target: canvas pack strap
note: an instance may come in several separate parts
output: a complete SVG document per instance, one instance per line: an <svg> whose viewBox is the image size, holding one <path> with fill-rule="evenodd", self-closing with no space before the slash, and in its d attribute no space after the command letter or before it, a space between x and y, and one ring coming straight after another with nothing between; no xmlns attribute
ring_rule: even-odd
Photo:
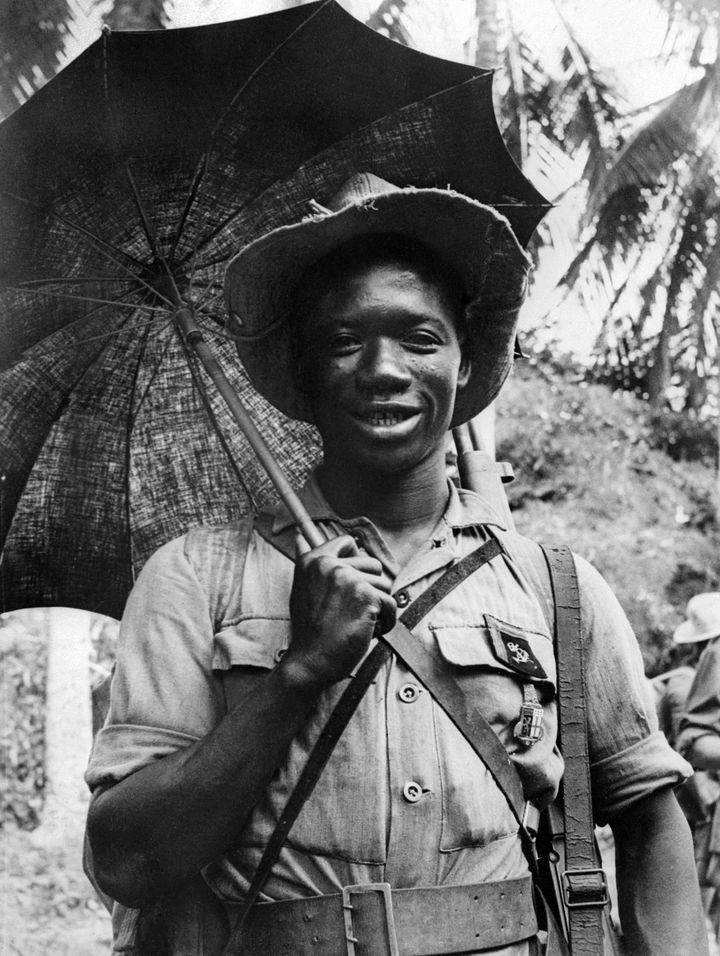
<svg viewBox="0 0 720 956"><path fill-rule="evenodd" d="M365 659L339 700L311 752L299 779L288 800L268 844L249 888L236 924L224 953L227 956L239 948L243 926L278 858L284 843L302 807L311 794L340 737L368 688L392 653L387 634ZM485 563L502 553L502 548L493 537L456 563L437 581L405 609L397 623L407 629L414 626L442 599ZM277 547L266 522L256 522L255 527L261 535Z"/></svg>
<svg viewBox="0 0 720 956"><path fill-rule="evenodd" d="M542 548L548 566L555 606L555 635L558 681L559 737L565 765L563 780L563 797L565 832L565 870L562 875L563 892L568 909L570 932L570 945L573 956L596 956L603 953L602 913L608 899L605 877L596 857L594 838L587 730L584 655L581 627L580 601L577 574L572 554L567 547Z"/></svg>

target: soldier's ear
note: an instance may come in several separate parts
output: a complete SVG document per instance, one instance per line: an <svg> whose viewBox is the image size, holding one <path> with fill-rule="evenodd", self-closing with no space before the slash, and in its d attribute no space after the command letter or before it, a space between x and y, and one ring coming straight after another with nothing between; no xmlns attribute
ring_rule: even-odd
<svg viewBox="0 0 720 956"><path fill-rule="evenodd" d="M460 390L466 387L470 379L472 368L472 363L469 349L465 347L465 341L461 345L461 360L458 373L457 390Z"/></svg>

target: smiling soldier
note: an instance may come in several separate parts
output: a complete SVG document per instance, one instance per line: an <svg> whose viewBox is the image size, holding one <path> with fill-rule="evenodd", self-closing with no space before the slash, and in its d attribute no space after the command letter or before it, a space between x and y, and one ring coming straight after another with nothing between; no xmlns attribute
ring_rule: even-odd
<svg viewBox="0 0 720 956"><path fill-rule="evenodd" d="M556 668L542 582L514 553L519 536L505 530L483 499L448 482L445 461L447 429L473 417L493 400L511 367L518 310L525 294L529 262L505 219L488 207L449 190L397 188L370 174L358 174L314 216L269 233L242 250L227 270L226 293L240 355L255 386L283 413L315 423L322 437L324 458L301 495L327 542L312 550L300 539L284 507L251 523L195 530L160 550L141 573L125 612L108 722L97 738L87 778L94 792L88 826L96 880L115 901L115 951L140 954L406 954L539 952L527 840L492 769L423 682L377 635L409 635L408 653L422 653L482 715L529 805L541 809L557 795L564 764L557 745ZM671 791L689 770L657 731L637 645L618 603L596 571L577 559L587 665L589 746L595 817L614 827L622 920L631 953L702 954L706 944L689 835Z"/></svg>

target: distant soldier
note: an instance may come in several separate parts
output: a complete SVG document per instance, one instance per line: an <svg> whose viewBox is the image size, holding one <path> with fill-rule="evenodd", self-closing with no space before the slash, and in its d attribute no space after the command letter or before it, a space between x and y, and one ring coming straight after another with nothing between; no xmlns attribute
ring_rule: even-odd
<svg viewBox="0 0 720 956"><path fill-rule="evenodd" d="M705 592L692 597L687 606L686 618L673 633L676 644L695 644L702 648L694 676L687 691L685 703L680 707L678 732L674 745L696 769L695 775L678 792L679 801L691 823L698 871L705 911L710 916L717 936L720 928L720 813L718 776L720 772L720 639L720 592ZM680 696L686 677L675 678L675 695ZM674 714L677 703L672 703Z"/></svg>

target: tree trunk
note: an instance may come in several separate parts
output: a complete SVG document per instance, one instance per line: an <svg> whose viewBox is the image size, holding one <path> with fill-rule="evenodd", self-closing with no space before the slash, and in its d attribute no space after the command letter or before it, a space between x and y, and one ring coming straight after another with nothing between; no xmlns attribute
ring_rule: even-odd
<svg viewBox="0 0 720 956"><path fill-rule="evenodd" d="M476 12L477 32L475 62L479 66L489 69L495 69L499 66L498 56L499 44L498 40L499 26L499 19L498 0L476 0Z"/></svg>

